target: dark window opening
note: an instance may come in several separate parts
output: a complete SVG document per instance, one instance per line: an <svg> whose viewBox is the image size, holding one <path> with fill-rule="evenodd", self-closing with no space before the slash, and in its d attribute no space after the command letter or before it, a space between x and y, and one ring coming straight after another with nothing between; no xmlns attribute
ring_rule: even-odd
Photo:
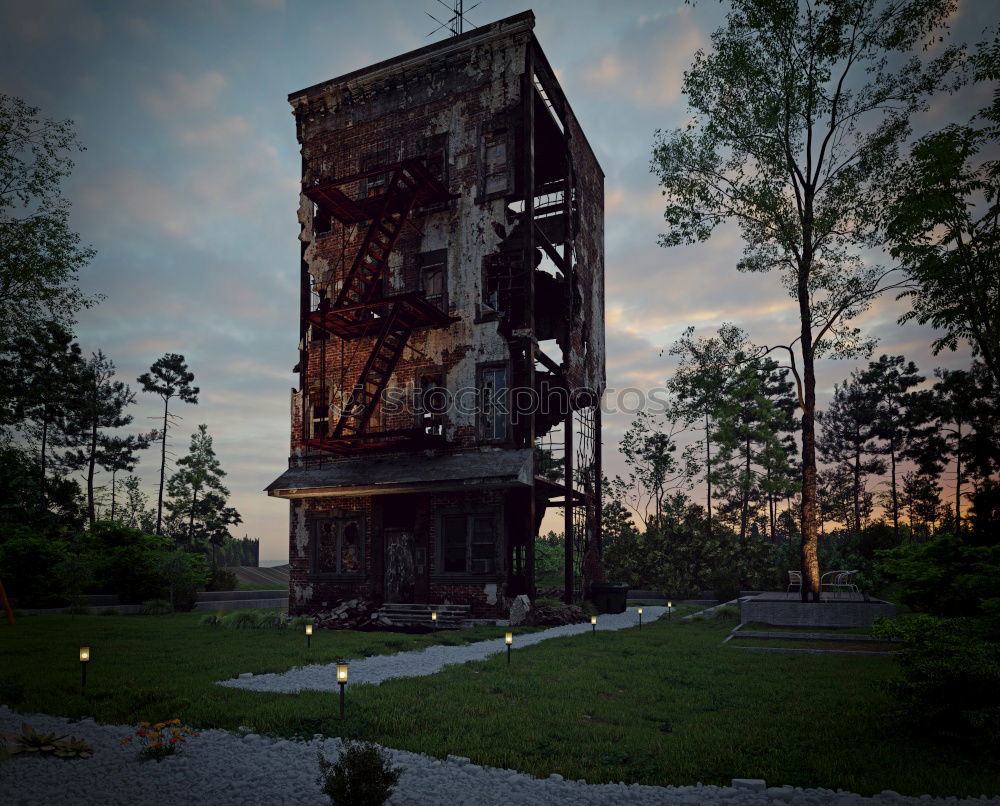
<svg viewBox="0 0 1000 806"><path fill-rule="evenodd" d="M320 574L357 575L362 572L362 539L363 533L360 518L342 518L340 519L326 519L316 522L314 530L314 572Z"/></svg>
<svg viewBox="0 0 1000 806"><path fill-rule="evenodd" d="M484 193L487 197L495 195L505 195L510 192L510 159L509 136L506 127L488 131L483 135L484 149Z"/></svg>
<svg viewBox="0 0 1000 806"><path fill-rule="evenodd" d="M314 204L313 231L315 235L320 235L329 233L332 228L332 217L330 213L318 205Z"/></svg>
<svg viewBox="0 0 1000 806"><path fill-rule="evenodd" d="M466 574L493 574L496 570L496 550L497 516L492 514L463 514L441 516L440 546L438 567L441 573Z"/></svg>
<svg viewBox="0 0 1000 806"><path fill-rule="evenodd" d="M320 438L324 437L328 434L329 418L329 406L321 404L314 404L312 408L312 434L313 438Z"/></svg>
<svg viewBox="0 0 1000 806"><path fill-rule="evenodd" d="M483 293L482 302L483 312L502 315L509 311L510 293L510 266L508 260L502 255L489 255L484 259L483 270Z"/></svg>
<svg viewBox="0 0 1000 806"><path fill-rule="evenodd" d="M448 407L448 394L443 382L443 375L439 373L420 375L415 411L416 417L416 426L429 435L440 436L443 432L444 415Z"/></svg>
<svg viewBox="0 0 1000 806"><path fill-rule="evenodd" d="M479 426L480 438L486 441L502 441L508 438L509 404L507 369L505 365L487 365L479 368L478 388L479 392Z"/></svg>
<svg viewBox="0 0 1000 806"><path fill-rule="evenodd" d="M370 174L361 181L361 196L367 198L383 195L386 191L391 177L389 172ZM362 171L366 172L388 164L389 156L387 151L381 151L366 156L362 161Z"/></svg>
<svg viewBox="0 0 1000 806"><path fill-rule="evenodd" d="M424 293L427 300L442 310L447 310L447 250L436 250L429 252L421 253L418 257L418 267L419 271L418 286Z"/></svg>

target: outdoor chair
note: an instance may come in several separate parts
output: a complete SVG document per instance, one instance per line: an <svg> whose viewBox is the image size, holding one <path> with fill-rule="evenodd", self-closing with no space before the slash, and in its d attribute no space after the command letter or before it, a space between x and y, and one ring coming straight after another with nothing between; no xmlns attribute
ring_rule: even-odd
<svg viewBox="0 0 1000 806"><path fill-rule="evenodd" d="M792 592L792 588L795 587L797 591L801 592L802 586L802 577L800 571L788 570L789 579L789 583L785 592Z"/></svg>
<svg viewBox="0 0 1000 806"><path fill-rule="evenodd" d="M856 569L851 571L843 570L831 571L823 574L821 578L821 590L824 592L829 592L835 595L840 592L853 593L861 593L854 581L858 572Z"/></svg>

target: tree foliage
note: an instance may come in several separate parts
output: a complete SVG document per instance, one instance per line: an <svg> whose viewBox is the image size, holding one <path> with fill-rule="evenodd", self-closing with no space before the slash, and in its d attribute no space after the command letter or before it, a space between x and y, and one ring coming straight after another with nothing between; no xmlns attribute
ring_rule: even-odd
<svg viewBox="0 0 1000 806"><path fill-rule="evenodd" d="M801 3L796 0L735 0L723 26L712 35L712 50L698 52L683 82L692 121L676 131L658 132L651 164L663 188L667 229L660 242L667 246L706 240L720 223L736 222L746 243L739 270L780 273L783 286L799 305L799 334L791 343L770 348L784 350L795 378L802 415L802 563L808 590L819 595L815 436L815 359L827 353L851 358L866 354L872 346L851 323L887 286L890 270L865 260L863 248L881 245L882 225L872 213L895 178L900 146L909 138L909 117L927 107L929 97L946 85L962 49L945 45L923 60L913 50L936 41L956 3L952 0L833 0L827 3Z"/></svg>
<svg viewBox="0 0 1000 806"><path fill-rule="evenodd" d="M21 331L27 331L41 322L55 322L65 327L71 325L76 312L95 303L100 297L85 294L78 288L78 272L94 257L94 250L81 245L79 235L69 228L69 202L61 194L60 184L72 171L71 153L80 150L71 121L54 121L40 116L40 110L13 96L0 94L0 343Z"/></svg>

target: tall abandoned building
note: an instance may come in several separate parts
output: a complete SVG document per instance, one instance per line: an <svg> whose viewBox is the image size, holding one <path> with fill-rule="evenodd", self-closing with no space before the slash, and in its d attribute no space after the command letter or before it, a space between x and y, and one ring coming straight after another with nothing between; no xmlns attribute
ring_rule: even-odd
<svg viewBox="0 0 1000 806"><path fill-rule="evenodd" d="M600 398L604 389L603 252L603 173L533 33L534 15L529 11L290 94L302 156L302 187L299 203L301 270L298 389L292 391L290 467L266 491L290 502L290 609L306 613L350 597L483 617L505 617L513 596L535 592L534 541L547 507L564 510L568 579L584 548L600 546Z"/></svg>

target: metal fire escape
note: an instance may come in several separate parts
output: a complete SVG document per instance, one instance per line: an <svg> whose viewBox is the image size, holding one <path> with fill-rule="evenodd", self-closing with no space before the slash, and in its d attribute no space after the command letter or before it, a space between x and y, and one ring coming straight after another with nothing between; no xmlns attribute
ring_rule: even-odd
<svg viewBox="0 0 1000 806"><path fill-rule="evenodd" d="M453 198L444 185L427 169L424 158L416 157L335 180L319 183L304 189L304 194L323 210L346 225L369 223L365 235L334 301L324 297L317 309L305 313L307 323L347 341L375 337L370 353L331 430L306 440L308 446L339 454L385 446L402 437L413 436L412 430L368 432L366 428L414 330L446 327L458 320L427 301L423 292L407 292L383 297L383 279L387 271L389 258L402 231L417 208L440 203ZM341 188L377 174L390 176L382 194L354 201Z"/></svg>

